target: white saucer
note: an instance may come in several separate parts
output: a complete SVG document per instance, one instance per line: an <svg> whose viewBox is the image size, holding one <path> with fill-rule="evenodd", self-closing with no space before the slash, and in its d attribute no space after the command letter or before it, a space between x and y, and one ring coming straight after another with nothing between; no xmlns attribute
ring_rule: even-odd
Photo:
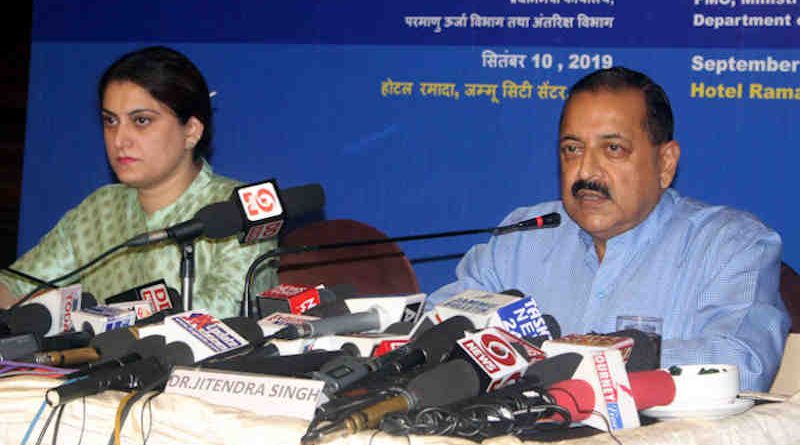
<svg viewBox="0 0 800 445"><path fill-rule="evenodd" d="M662 420L671 420L688 418L719 419L746 411L752 407L754 403L753 399L741 398L737 398L733 403L729 403L717 405L693 406L669 406L671 405L653 407L640 412L647 416Z"/></svg>

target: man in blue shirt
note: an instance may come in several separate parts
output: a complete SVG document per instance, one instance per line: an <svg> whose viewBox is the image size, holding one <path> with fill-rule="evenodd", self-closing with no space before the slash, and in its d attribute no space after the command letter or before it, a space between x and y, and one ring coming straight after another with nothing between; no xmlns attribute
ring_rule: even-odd
<svg viewBox="0 0 800 445"><path fill-rule="evenodd" d="M671 107L663 89L642 73L620 67L593 72L574 85L562 111L559 136L562 200L514 210L501 224L509 224L554 211L562 213L562 225L554 229L512 233L491 238L487 244L474 245L456 268L458 280L429 295L428 307L469 288L498 292L514 288L534 297L542 311L554 315L564 333L615 332L619 314L662 317L662 365L705 363L729 363L738 365L743 389L767 391L779 364L790 321L778 291L781 254L781 237L750 214L722 206L711 206L682 196L670 187L677 168L681 148L673 138L674 123Z"/></svg>

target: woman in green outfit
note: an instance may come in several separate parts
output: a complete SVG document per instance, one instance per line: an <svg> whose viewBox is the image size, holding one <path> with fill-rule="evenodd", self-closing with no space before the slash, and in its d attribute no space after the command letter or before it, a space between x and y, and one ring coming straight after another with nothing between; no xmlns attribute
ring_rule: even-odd
<svg viewBox="0 0 800 445"><path fill-rule="evenodd" d="M106 155L119 183L103 186L65 214L53 229L36 245L10 267L49 281L86 264L107 250L141 233L165 228L191 218L201 208L211 203L226 200L239 182L214 174L207 160L211 152L212 126L211 100L205 79L196 66L184 55L172 49L158 46L144 48L125 55L113 63L102 76L98 87ZM205 309L219 317L238 315L246 270L256 257L274 246L274 241L242 246L235 237L218 240L197 239L195 243L195 277L192 308ZM180 250L173 242L122 250L83 272L78 278L83 290L92 294L101 302L106 298L139 285L163 278L169 286L180 289ZM37 285L5 272L0 275L0 308L6 308ZM256 288L265 289L277 282L275 271L269 268L258 273Z"/></svg>

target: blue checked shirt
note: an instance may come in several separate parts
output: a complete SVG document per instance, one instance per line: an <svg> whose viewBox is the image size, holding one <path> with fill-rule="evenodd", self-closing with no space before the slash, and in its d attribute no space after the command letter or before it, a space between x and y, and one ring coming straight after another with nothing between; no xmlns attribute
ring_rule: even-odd
<svg viewBox="0 0 800 445"><path fill-rule="evenodd" d="M739 369L742 389L764 391L768 389L779 364L790 322L778 290L781 255L781 237L748 213L721 206L712 206L681 196L672 188L665 192L653 212L638 226L609 240L603 261L599 261L590 235L569 218L560 200L514 210L501 224L509 224L554 211L562 213L562 225L554 229L519 232L492 237L488 243L473 246L456 268L457 281L441 288L428 297L427 308L468 288L497 292L514 288L534 297L542 311L554 315L564 333L614 332L618 314L662 317L662 368L677 364L736 364Z"/></svg>

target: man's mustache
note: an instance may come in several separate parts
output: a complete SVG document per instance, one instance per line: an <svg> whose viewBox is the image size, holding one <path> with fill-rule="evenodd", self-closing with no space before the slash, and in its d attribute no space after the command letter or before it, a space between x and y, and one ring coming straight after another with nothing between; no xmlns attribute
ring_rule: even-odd
<svg viewBox="0 0 800 445"><path fill-rule="evenodd" d="M584 189L597 192L602 194L606 199L611 199L610 191L607 186L598 182L589 181L583 180L578 180L574 182L571 188L572 195L577 198L577 195L579 191Z"/></svg>

